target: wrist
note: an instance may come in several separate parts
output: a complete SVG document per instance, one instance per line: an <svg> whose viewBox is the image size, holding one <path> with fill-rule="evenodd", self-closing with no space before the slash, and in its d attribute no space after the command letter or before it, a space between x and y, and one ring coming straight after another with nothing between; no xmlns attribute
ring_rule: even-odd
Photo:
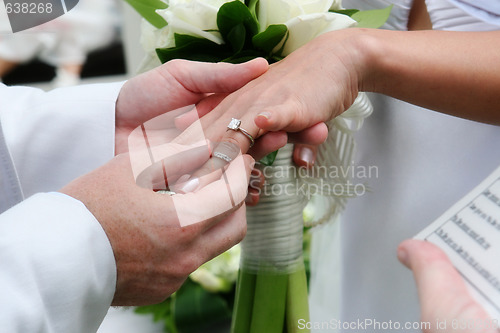
<svg viewBox="0 0 500 333"><path fill-rule="evenodd" d="M383 80L383 65L382 61L385 47L381 30L371 29L355 28L356 32L352 39L353 56L355 64L355 69L357 73L358 85L358 91L369 92L380 92L380 84Z"/></svg>

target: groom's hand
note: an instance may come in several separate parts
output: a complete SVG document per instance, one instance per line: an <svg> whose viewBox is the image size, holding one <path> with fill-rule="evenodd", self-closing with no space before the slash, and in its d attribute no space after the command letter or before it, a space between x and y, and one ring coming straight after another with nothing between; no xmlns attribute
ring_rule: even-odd
<svg viewBox="0 0 500 333"><path fill-rule="evenodd" d="M188 275L204 263L241 241L246 231L245 207L243 203L247 192L248 180L255 161L248 155L240 155L228 165L224 176L193 192L171 196L154 192L150 189L164 176L164 170L168 170L168 184L172 180L206 162L210 154L209 149L179 150L179 145L165 145L165 158L159 162L162 167L150 169L153 174L142 177L142 183L148 179L155 183L142 187L138 186L132 170L129 154L119 155L100 168L68 184L60 191L83 202L101 224L109 239L114 253L117 269L117 282L113 305L141 305L159 303L180 287ZM224 205L228 196L228 180L231 186L232 205Z"/></svg>

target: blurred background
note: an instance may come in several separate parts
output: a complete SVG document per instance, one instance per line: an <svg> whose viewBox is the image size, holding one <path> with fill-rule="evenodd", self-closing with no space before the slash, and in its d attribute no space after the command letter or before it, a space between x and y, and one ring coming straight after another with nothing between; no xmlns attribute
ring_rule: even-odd
<svg viewBox="0 0 500 333"><path fill-rule="evenodd" d="M139 42L140 34L140 16L122 0L80 0L77 6L66 14L39 26L12 34L3 0L0 0L0 80L7 85L28 85L48 90L58 87L89 83L122 81L134 75L144 55Z"/></svg>

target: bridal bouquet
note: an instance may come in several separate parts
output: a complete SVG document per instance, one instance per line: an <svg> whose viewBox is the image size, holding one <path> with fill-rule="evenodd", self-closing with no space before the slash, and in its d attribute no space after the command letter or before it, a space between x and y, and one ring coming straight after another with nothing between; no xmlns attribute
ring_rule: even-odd
<svg viewBox="0 0 500 333"><path fill-rule="evenodd" d="M141 41L149 56L147 66L151 67L176 58L210 62L222 61L235 63L242 62L258 57L264 57L270 62L276 62L319 35L331 31L355 26L360 27L375 28L380 26L386 21L391 9L383 10L360 11L353 9L343 9L340 0L254 0L238 1L216 0L125 0L144 17Z"/></svg>
<svg viewBox="0 0 500 333"><path fill-rule="evenodd" d="M143 16L141 42L148 55L142 65L143 70L151 68L173 59L179 58L198 61L239 63L258 57L263 57L271 63L279 61L317 36L330 31L352 27L378 28L388 19L391 7L382 10L362 11L343 8L339 0L125 0ZM263 195L258 206L248 210L248 233L242 244L242 252L231 329L233 333L250 332L280 333L298 331L298 320L308 321L307 282L302 252L304 223L302 212L307 201L300 195L271 195ZM231 315L232 302L226 299L224 304L214 296L221 293L221 289L214 290L207 281L219 281L203 265L200 272L195 272L183 287L161 307L148 307L141 310L166 318L166 328L172 332L195 332L192 323ZM353 107L332 121L330 139L318 156L318 162L345 166L351 162L353 147L352 133L360 127L363 119L371 113L371 106L365 96L361 95ZM353 195L347 187L344 192L324 204L326 218L336 214L343 208L345 198ZM281 149L272 168L292 168L291 157L292 147ZM268 186L296 183L300 181L293 172L266 179ZM179 327L179 312L185 316L183 327ZM201 308L209 308L209 313L199 314ZM318 194L326 194L320 189Z"/></svg>

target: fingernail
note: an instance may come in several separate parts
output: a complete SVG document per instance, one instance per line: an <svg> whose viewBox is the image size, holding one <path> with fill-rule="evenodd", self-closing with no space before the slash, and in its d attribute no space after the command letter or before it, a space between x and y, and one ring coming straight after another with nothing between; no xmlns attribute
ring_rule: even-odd
<svg viewBox="0 0 500 333"><path fill-rule="evenodd" d="M260 188L260 176L252 174L251 174L249 183L249 187L250 189L254 189L259 190Z"/></svg>
<svg viewBox="0 0 500 333"><path fill-rule="evenodd" d="M407 250L401 247L399 247L397 251L397 256L399 261L408 268L410 269L409 261L408 256Z"/></svg>
<svg viewBox="0 0 500 333"><path fill-rule="evenodd" d="M301 147L300 150L299 155L299 159L304 162L307 166L311 166L314 165L315 160L315 156L313 150L307 147Z"/></svg>
<svg viewBox="0 0 500 333"><path fill-rule="evenodd" d="M267 112L262 112L258 114L257 117L261 116L264 117L269 120L271 117L271 113Z"/></svg>
<svg viewBox="0 0 500 333"><path fill-rule="evenodd" d="M255 160L252 158L249 164L251 170L253 170L255 165Z"/></svg>
<svg viewBox="0 0 500 333"><path fill-rule="evenodd" d="M246 198L245 199L245 204L250 205L254 202L253 201L252 198L250 194L247 194Z"/></svg>
<svg viewBox="0 0 500 333"><path fill-rule="evenodd" d="M195 191L198 187L200 183L199 178L194 178L190 180L185 184L181 187L180 191L184 193L187 193Z"/></svg>
<svg viewBox="0 0 500 333"><path fill-rule="evenodd" d="M249 206L254 206L258 204L259 200L259 196L260 195L249 192L246 197L245 200L245 204Z"/></svg>

